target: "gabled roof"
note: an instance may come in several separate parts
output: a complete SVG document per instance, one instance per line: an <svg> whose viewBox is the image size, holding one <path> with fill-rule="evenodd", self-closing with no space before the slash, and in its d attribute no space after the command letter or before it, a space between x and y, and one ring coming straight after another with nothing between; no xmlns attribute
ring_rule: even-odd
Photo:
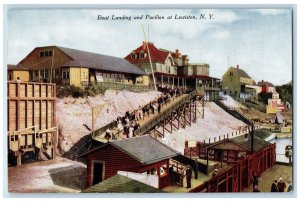
<svg viewBox="0 0 300 202"><path fill-rule="evenodd" d="M239 136L229 139L225 139L212 144L213 145L210 145L206 148L225 149L230 149L229 146L232 147L232 150L236 150L251 151L251 141L252 139L250 134L248 134L246 139L244 135ZM257 151L265 147L270 144L270 143L264 140L266 138L271 135L270 131L264 130L265 129L254 130L254 139L253 146L254 151ZM229 142L229 145L221 145L225 143L228 144ZM237 147L233 146L236 145Z"/></svg>
<svg viewBox="0 0 300 202"><path fill-rule="evenodd" d="M254 151L257 151L265 147L270 144L270 143L264 140L265 139L261 137L266 134L264 130L255 130L254 133L254 139L253 146ZM249 140L245 141L245 137L243 136L244 135L233 138L232 137L232 141L246 148L250 151L251 151L251 143L252 139L250 134L248 134L247 139Z"/></svg>
<svg viewBox="0 0 300 202"><path fill-rule="evenodd" d="M121 58L94 53L90 52L73 49L62 47L56 46L67 55L72 58L72 60L62 66L83 67L87 67L91 68L104 70L117 72L132 73L130 74L144 75L145 73L127 61Z"/></svg>
<svg viewBox="0 0 300 202"><path fill-rule="evenodd" d="M252 79L245 71L239 68L238 68L230 67L235 70L238 76L241 77L245 78Z"/></svg>
<svg viewBox="0 0 300 202"><path fill-rule="evenodd" d="M138 181L119 174L118 174L111 177L106 180L88 188L82 191L84 193L162 193L163 191L151 186Z"/></svg>
<svg viewBox="0 0 300 202"><path fill-rule="evenodd" d="M262 87L263 86L267 85L271 87L275 87L274 86L272 83L264 81L261 81L257 83L257 85Z"/></svg>
<svg viewBox="0 0 300 202"><path fill-rule="evenodd" d="M143 164L147 165L150 164L164 160L179 155L180 153L165 145L159 141L149 135L145 135L143 136L142 136L131 138L121 140L117 140L109 142L104 145L94 149L90 151L79 156L80 157L82 157L88 154L100 149L104 147L104 146L111 145L132 157Z"/></svg>
<svg viewBox="0 0 300 202"><path fill-rule="evenodd" d="M17 64L19 65L15 65L9 64L7 66L7 70L28 70L28 68L22 67L24 66Z"/></svg>
<svg viewBox="0 0 300 202"><path fill-rule="evenodd" d="M142 45L133 51L124 58L131 63L149 63L150 61L148 53L148 50L146 45L142 44ZM153 62L164 63L166 63L165 62L167 58L170 53L166 51L161 50L155 47L153 43L148 42L147 41L152 63ZM132 58L132 54L139 54L142 52L146 53L146 57L144 58ZM142 43L147 43L145 42L144 42Z"/></svg>
<svg viewBox="0 0 300 202"><path fill-rule="evenodd" d="M280 124L284 123L285 119L281 113L277 112L271 119L270 117L270 122L272 123L276 123Z"/></svg>

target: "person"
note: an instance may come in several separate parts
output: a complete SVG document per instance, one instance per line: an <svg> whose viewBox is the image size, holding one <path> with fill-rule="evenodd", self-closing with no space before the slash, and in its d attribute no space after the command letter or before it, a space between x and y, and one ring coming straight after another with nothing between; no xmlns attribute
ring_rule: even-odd
<svg viewBox="0 0 300 202"><path fill-rule="evenodd" d="M284 192L284 191L286 187L286 185L282 178L279 178L279 181L277 185L278 187L278 192Z"/></svg>
<svg viewBox="0 0 300 202"><path fill-rule="evenodd" d="M191 181L192 175L192 171L190 166L188 166L186 172L187 186L187 188L191 188Z"/></svg>
<svg viewBox="0 0 300 202"><path fill-rule="evenodd" d="M117 127L119 132L123 130L123 126L120 118L118 121L118 123Z"/></svg>
<svg viewBox="0 0 300 202"><path fill-rule="evenodd" d="M278 190L277 183L277 179L274 179L274 180L271 187L271 192L277 192Z"/></svg>
<svg viewBox="0 0 300 202"><path fill-rule="evenodd" d="M129 127L129 138L132 138L133 137L133 133L134 129L132 125Z"/></svg>
<svg viewBox="0 0 300 202"><path fill-rule="evenodd" d="M254 187L257 186L258 186L259 181L257 176L256 173L255 173L253 177L252 184L253 182L253 189L254 191Z"/></svg>
<svg viewBox="0 0 300 202"><path fill-rule="evenodd" d="M110 129L108 127L107 129L104 137L108 142L111 137L110 133Z"/></svg>
<svg viewBox="0 0 300 202"><path fill-rule="evenodd" d="M158 107L158 113L162 112L161 111L161 104L159 102Z"/></svg>
<svg viewBox="0 0 300 202"><path fill-rule="evenodd" d="M259 188L258 190L258 185L255 185L253 189L253 192L260 192Z"/></svg>
<svg viewBox="0 0 300 202"><path fill-rule="evenodd" d="M293 189L292 184L290 179L288 182L288 185L287 192L292 192Z"/></svg>
<svg viewBox="0 0 300 202"><path fill-rule="evenodd" d="M214 169L214 171L212 177L215 177L218 173L218 169Z"/></svg>
<svg viewBox="0 0 300 202"><path fill-rule="evenodd" d="M169 169L169 176L170 184L173 185L174 183L174 174L173 165L171 165L171 167Z"/></svg>
<svg viewBox="0 0 300 202"><path fill-rule="evenodd" d="M195 179L198 179L198 175L199 169L197 159L195 159L195 165L194 169L195 175Z"/></svg>

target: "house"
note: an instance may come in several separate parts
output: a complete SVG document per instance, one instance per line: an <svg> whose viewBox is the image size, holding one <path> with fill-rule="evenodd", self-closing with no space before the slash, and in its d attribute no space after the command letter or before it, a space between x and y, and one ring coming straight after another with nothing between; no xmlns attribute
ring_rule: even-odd
<svg viewBox="0 0 300 202"><path fill-rule="evenodd" d="M119 82L127 84L136 84L136 83L148 85L148 78L145 73L124 59L90 52L68 48L57 46L46 46L44 47L38 47L33 50L10 71L9 68L9 75L12 74L11 78L14 79L13 75L21 71L27 71L29 75L29 80L34 81L53 82L60 85L67 85L84 86L98 82Z"/></svg>
<svg viewBox="0 0 300 202"><path fill-rule="evenodd" d="M157 188L153 187L141 182L119 174L117 174L112 177L109 178L82 191L84 193L162 193L165 192Z"/></svg>
<svg viewBox="0 0 300 202"><path fill-rule="evenodd" d="M246 98L252 95L255 91L250 89L246 89L246 85L254 85L255 81L242 69L241 69L238 64L237 67L230 67L225 73L222 78L222 86L225 93L237 98L242 97Z"/></svg>
<svg viewBox="0 0 300 202"><path fill-rule="evenodd" d="M283 102L282 104L280 97L279 98L279 93L275 92L273 93L272 94L272 98L268 99L268 104L266 108L266 113L270 114L274 114L278 112L283 112L285 110L285 106Z"/></svg>
<svg viewBox="0 0 300 202"><path fill-rule="evenodd" d="M177 67L186 64L188 60L186 56L183 58L177 49L174 54L166 50L160 49L157 48L153 43L144 41L142 45L134 50L125 57L125 60L129 61L129 62L148 74L152 73L150 62L150 57L152 64L153 72L157 72L162 73L173 75L177 75ZM149 55L148 52L148 48L149 50Z"/></svg>
<svg viewBox="0 0 300 202"><path fill-rule="evenodd" d="M24 68L21 68L23 69L17 67L17 65L14 65L8 64L7 67L8 72L7 77L7 81L14 81L18 80L26 82L30 81L29 80L29 73L28 69Z"/></svg>
<svg viewBox="0 0 300 202"><path fill-rule="evenodd" d="M252 154L252 138L250 134L245 135L247 136L238 136L230 139L228 138L217 142L212 144L205 148L208 149L213 155L213 157L212 157L214 161L226 162L233 163L231 162L236 162L243 159ZM269 147L270 143L266 141L265 142L265 138L270 136L272 133L269 131L265 129L254 130L253 141L253 152L256 153L268 147Z"/></svg>
<svg viewBox="0 0 300 202"><path fill-rule="evenodd" d="M159 189L169 185L169 178L168 174L169 164L169 159L180 154L180 153L163 144L149 135L143 136L108 142L101 146L79 156L79 158L85 157L87 160L87 187L94 185L117 174L119 171L123 171L148 174L152 174L157 176L159 180Z"/></svg>
<svg viewBox="0 0 300 202"><path fill-rule="evenodd" d="M209 64L197 63L189 63L189 59L187 55L181 54L179 50L171 51L164 49L160 49L156 47L153 43L149 42L143 42L143 44L134 50L125 57L125 59L140 69L148 74L152 84L153 82L151 64L152 64L153 73L156 83L160 86L167 86L165 85L174 86L182 86L188 89L201 89L203 94L207 94L206 98L207 97L216 97L220 88L220 80L209 76ZM151 57L151 63L149 62Z"/></svg>
<svg viewBox="0 0 300 202"><path fill-rule="evenodd" d="M276 91L276 90L275 86L271 83L267 82L263 80L257 83L258 86L261 86L262 90L260 91L263 93L275 93Z"/></svg>

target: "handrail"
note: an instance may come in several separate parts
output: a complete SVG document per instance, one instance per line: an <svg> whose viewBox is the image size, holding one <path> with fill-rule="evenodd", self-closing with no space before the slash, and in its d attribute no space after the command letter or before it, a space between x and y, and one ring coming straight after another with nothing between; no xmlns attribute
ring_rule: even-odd
<svg viewBox="0 0 300 202"><path fill-rule="evenodd" d="M140 135L142 135L150 130L160 123L164 118L165 117L171 114L176 109L183 105L188 100L189 100L197 95L197 91L195 90L194 90L184 98L173 105L167 110L162 112L157 116L156 115L155 119L151 120L148 122L147 122L142 126L134 132L135 136Z"/></svg>

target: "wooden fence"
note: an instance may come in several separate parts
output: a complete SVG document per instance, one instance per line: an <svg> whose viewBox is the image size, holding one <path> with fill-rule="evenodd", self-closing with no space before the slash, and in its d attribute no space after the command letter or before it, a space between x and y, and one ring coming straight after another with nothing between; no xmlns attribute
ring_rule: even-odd
<svg viewBox="0 0 300 202"><path fill-rule="evenodd" d="M274 166L276 162L276 142L260 150L249 156L245 159L240 161L227 170L213 177L199 186L189 191L190 192L241 192L245 188L252 184L252 180L254 175L259 176L268 169Z"/></svg>

